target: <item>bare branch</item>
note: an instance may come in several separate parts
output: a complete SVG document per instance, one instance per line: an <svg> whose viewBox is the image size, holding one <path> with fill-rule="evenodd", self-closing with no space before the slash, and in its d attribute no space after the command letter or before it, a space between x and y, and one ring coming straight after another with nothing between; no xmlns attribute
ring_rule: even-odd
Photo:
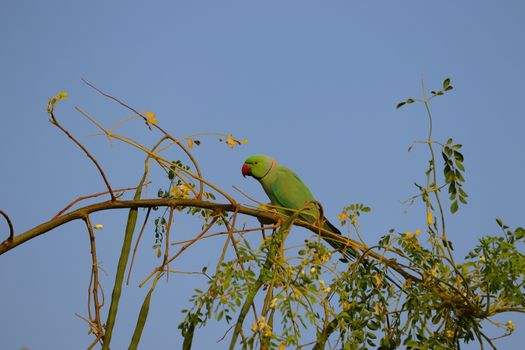
<svg viewBox="0 0 525 350"><path fill-rule="evenodd" d="M105 192L102 192L86 196L81 196L76 199L69 204L51 219L55 219L61 215L77 203L83 200L99 197L99 196L110 193L107 191L103 191ZM129 187L127 188L123 188L115 190L115 192L122 192L131 190L135 190L138 188L136 187ZM146 183L144 186L148 185L150 183Z"/></svg>
<svg viewBox="0 0 525 350"><path fill-rule="evenodd" d="M214 210L232 212L236 212L274 223L282 221L282 216L276 213L254 209L239 205L215 203L193 199L181 199L162 198L158 199L146 199L121 201L119 200L102 202L83 207L37 226L21 234L14 237L9 241L5 241L0 244L0 255L32 239L71 221L82 219L87 215L95 212L116 209L146 208L161 207L195 207ZM363 252L369 249L357 242L342 236L336 235L313 224L307 222L296 220L293 225L303 227L317 234L321 233L328 236ZM367 255L377 260L391 268L405 278L414 281L419 281L421 279L409 273L397 264L396 260L388 259L377 253L368 251Z"/></svg>
<svg viewBox="0 0 525 350"><path fill-rule="evenodd" d="M83 219L86 225L90 238L90 243L92 259L92 270L91 275L93 284L91 293L93 294L93 301L95 313L95 318L94 322L96 326L95 328L96 330L97 340L103 338L104 334L104 328L102 324L100 313L101 305L99 301L99 296L98 292L100 281L99 283L98 270L98 263L96 251L95 237L92 224L88 214Z"/></svg>
<svg viewBox="0 0 525 350"><path fill-rule="evenodd" d="M12 223L8 215L4 211L0 210L0 215L2 215L5 219L6 220L9 227L9 232L10 230L8 241L12 241L14 237L14 228Z"/></svg>
<svg viewBox="0 0 525 350"><path fill-rule="evenodd" d="M51 123L57 127L63 132L76 144L81 148L86 155L94 164L98 170L103 179L104 183L105 183L109 193L111 196L111 200L114 201L116 200L115 196L108 180L101 166L97 161L84 146L82 143L81 143L58 122L54 114L53 110L50 110L49 112L51 119Z"/></svg>

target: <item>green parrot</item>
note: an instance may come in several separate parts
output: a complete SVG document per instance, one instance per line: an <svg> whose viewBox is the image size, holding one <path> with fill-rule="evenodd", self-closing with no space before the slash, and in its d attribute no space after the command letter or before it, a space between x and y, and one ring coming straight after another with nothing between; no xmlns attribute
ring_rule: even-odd
<svg viewBox="0 0 525 350"><path fill-rule="evenodd" d="M251 176L259 181L270 200L270 204L279 207L297 210L305 209L299 216L300 219L310 223L316 222L319 217L319 208L313 195L309 189L299 177L291 169L279 164L276 160L264 155L251 155L244 163L242 167L242 173L244 177ZM322 238L333 247L341 252L345 258L344 260L351 260L355 259L356 255L355 251L351 248L332 238L327 233L321 233ZM321 221L324 229L336 235L341 235L341 232L332 224L327 219L323 217ZM294 211L287 211L284 209L277 209L281 212L287 215L291 215Z"/></svg>

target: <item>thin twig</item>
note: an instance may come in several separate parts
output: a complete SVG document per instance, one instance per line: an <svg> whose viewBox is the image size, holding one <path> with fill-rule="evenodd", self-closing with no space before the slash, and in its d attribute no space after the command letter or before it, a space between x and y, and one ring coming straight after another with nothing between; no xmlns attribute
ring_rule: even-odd
<svg viewBox="0 0 525 350"><path fill-rule="evenodd" d="M230 203L234 204L236 203L235 199L225 192L219 189L219 188L200 176L199 174L195 174L187 170L183 167L178 165L177 164L162 157L133 140L123 136L116 134L110 132L104 128L86 113L79 108L75 107L76 110L92 122L108 136L128 144L138 149L151 156L162 168L168 167L168 168L173 166L183 173L208 186L219 193L227 199ZM168 135L163 137L163 139L172 139L172 137ZM196 198L200 197L199 196L199 192L195 193Z"/></svg>
<svg viewBox="0 0 525 350"><path fill-rule="evenodd" d="M102 192L86 196L81 196L76 199L69 204L52 218L52 220L55 219L61 215L77 203L83 200L98 197L102 195L110 193L108 192L110 191L105 191L103 192ZM135 190L138 188L136 187L130 187L126 188L122 188L113 191L116 192L122 192L131 190ZM146 186L150 183L147 183L143 185ZM116 196L117 198L121 196Z"/></svg>
<svg viewBox="0 0 525 350"><path fill-rule="evenodd" d="M95 320L97 335L102 339L104 332L100 314L101 304L100 306L98 291L99 286L98 265L96 250L95 237L92 224L88 215L83 218L90 236L90 241L92 261L92 278L93 284L92 289L93 299L95 314Z"/></svg>
<svg viewBox="0 0 525 350"><path fill-rule="evenodd" d="M177 144L189 158L196 170L199 179L203 178L201 171L194 157L183 144L172 136L161 127L157 124L150 123L146 117L135 109L119 99L113 96L106 93L89 82L83 78L81 80L86 84L102 95L118 103L124 107L130 110L136 114L142 117L151 130L151 125L158 130L171 140ZM204 188L204 183L200 179L199 182L199 192L196 199L201 199Z"/></svg>
<svg viewBox="0 0 525 350"><path fill-rule="evenodd" d="M217 221L218 217L214 217L210 223L202 230L202 232L192 239L187 241L187 243L183 246L180 249L176 254L167 261L167 263L169 263L176 259L179 255L183 253L186 249L199 240L212 228L216 221ZM175 243L171 244L174 245Z"/></svg>
<svg viewBox="0 0 525 350"><path fill-rule="evenodd" d="M9 231L10 231L8 240L11 241L13 240L14 236L14 228L12 223L8 215L4 211L0 210L0 215L2 215L5 219L6 220L9 227Z"/></svg>
<svg viewBox="0 0 525 350"><path fill-rule="evenodd" d="M147 211L146 216L135 244L133 252L132 257L128 271L128 277L127 275L126 285L129 285L131 273L134 263L135 258L138 248L141 239L146 227L150 213L152 209L153 208L148 208Z"/></svg>
<svg viewBox="0 0 525 350"><path fill-rule="evenodd" d="M50 114L51 119L51 123L57 127L63 132L76 144L81 148L86 155L94 164L102 177L105 184L111 197L112 202L116 200L116 199L110 184L101 166L97 161L84 146L82 143L81 143L58 122L55 116L53 111L51 109Z"/></svg>

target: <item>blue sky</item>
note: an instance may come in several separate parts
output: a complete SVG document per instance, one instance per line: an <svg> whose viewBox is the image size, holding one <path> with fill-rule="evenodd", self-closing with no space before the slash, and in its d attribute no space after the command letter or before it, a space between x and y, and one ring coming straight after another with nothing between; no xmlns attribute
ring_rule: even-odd
<svg viewBox="0 0 525 350"><path fill-rule="evenodd" d="M136 186L142 171L142 156L122 144L109 145L72 107L78 105L109 127L130 113L92 91L79 80L83 77L142 111L154 111L161 125L177 137L200 132L230 133L250 142L232 151L213 138L204 138L195 155L212 182L233 193L232 184L264 201L264 194L255 180L241 178L240 165L252 153L267 153L295 170L311 188L332 220L347 203L365 203L374 209L362 222L366 240L372 244L392 227L402 232L424 226L423 208L416 204L405 213L402 201L415 193L414 181L423 182L427 155L422 147L406 153L412 141L426 138L426 117L421 105L395 110L396 102L421 95L421 79L433 90L448 76L455 88L450 94L433 102L436 140L451 138L465 145L466 186L471 203L449 219L449 236L454 242L458 259L463 257L480 236L497 232L495 217L502 217L509 226L523 226L525 184L523 86L525 79L525 6L522 1L489 2L471 1L154 1L83 1L13 1L3 4L0 14L0 100L2 105L0 195L0 207L11 216L18 234L48 219L76 197L105 190L95 170L74 145L48 123L45 107L49 97L64 89L71 96L58 107L58 118L90 148L105 168L114 187ZM0 338L1 349L67 349L83 347L91 341L84 326L74 313L85 314L90 262L88 238L80 223L71 223L0 257L1 296L0 326L6 335ZM143 340L143 348L180 346L180 334L176 327L191 290L206 283L199 277L182 277L157 288ZM150 237L143 247L133 285L126 288L113 345L116 350L127 346L145 290L135 287L155 264ZM106 225L97 235L100 260L109 276L103 278L106 294L110 292L123 231L125 212L95 215L92 220ZM217 240L185 255L179 269L197 271L216 262ZM503 349L518 349L525 340L525 319L518 315L506 315L518 325L516 334L499 342ZM228 327L213 325L197 334L196 349L214 345ZM128 123L120 130L150 145L156 138L139 123ZM196 226L180 218L175 228L181 237L191 237ZM156 188L150 188L147 194L155 197Z"/></svg>

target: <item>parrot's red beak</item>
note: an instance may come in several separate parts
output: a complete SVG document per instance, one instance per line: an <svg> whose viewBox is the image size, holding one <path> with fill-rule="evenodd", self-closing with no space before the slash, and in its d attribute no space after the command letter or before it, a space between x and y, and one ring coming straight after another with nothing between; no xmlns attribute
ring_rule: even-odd
<svg viewBox="0 0 525 350"><path fill-rule="evenodd" d="M243 164L242 169L242 174L245 178L247 175L251 175L251 168L248 164L244 163L246 164Z"/></svg>

